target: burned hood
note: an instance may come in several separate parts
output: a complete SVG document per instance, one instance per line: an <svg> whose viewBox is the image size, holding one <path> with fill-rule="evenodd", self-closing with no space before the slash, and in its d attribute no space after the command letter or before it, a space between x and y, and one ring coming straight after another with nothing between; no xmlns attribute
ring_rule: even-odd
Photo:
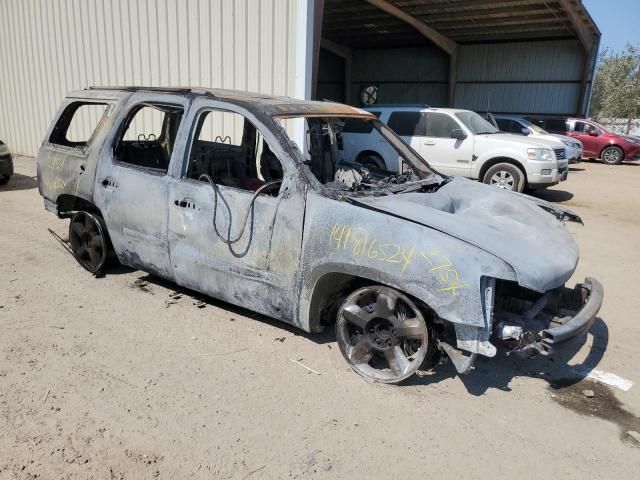
<svg viewBox="0 0 640 480"><path fill-rule="evenodd" d="M392 215L445 233L492 254L510 265L514 271L520 285L541 292L563 285L573 274L579 257L577 245L560 220L580 221L579 217L568 210L538 199L510 192L462 178L454 178L435 192L420 192L402 193L381 197L360 197L352 199L352 203L361 207L376 210L384 214Z"/></svg>

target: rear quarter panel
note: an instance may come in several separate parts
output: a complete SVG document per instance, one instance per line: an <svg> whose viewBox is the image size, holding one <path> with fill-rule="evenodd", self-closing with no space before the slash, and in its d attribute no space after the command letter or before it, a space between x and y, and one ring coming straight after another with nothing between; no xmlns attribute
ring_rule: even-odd
<svg viewBox="0 0 640 480"><path fill-rule="evenodd" d="M49 128L38 153L37 162L37 170L38 188L41 196L47 201L57 203L61 195L71 195L92 201L97 166L105 138L113 126L114 118L120 102L127 95L123 92L114 92L113 96L106 97L96 95L95 92L87 91L84 97L67 97L58 110ZM84 148L74 148L52 143L50 139L54 127L65 109L71 104L78 101L83 102L108 103L107 111Z"/></svg>

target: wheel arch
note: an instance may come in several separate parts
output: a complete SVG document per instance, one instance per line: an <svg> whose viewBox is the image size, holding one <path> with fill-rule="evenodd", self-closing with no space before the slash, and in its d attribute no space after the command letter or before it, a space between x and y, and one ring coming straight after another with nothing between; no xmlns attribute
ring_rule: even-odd
<svg viewBox="0 0 640 480"><path fill-rule="evenodd" d="M498 157L493 157L483 163L479 173L479 181L484 181L484 176L489 169L494 166L501 163L507 163L513 165L523 172L526 185L528 182L527 172L526 169L522 163L511 157L502 156Z"/></svg>
<svg viewBox="0 0 640 480"><path fill-rule="evenodd" d="M616 143L614 143L603 146L598 155L598 159L602 159L603 152L608 148L612 147L616 147L620 149L622 152L622 157L621 161L624 161L625 157L625 152L624 148L620 145Z"/></svg>
<svg viewBox="0 0 640 480"><path fill-rule="evenodd" d="M438 315L433 305L437 303L435 299L431 298L428 291L411 288L404 288L389 280L384 273L371 269L361 269L356 273L347 272L345 268L334 268L321 273L311 287L308 301L303 301L301 312L306 318L306 329L303 322L302 328L314 333L322 332L325 328L333 323L338 307L349 294L358 288L369 285L381 285L396 289L411 298L420 308L428 309Z"/></svg>
<svg viewBox="0 0 640 480"><path fill-rule="evenodd" d="M90 200L77 195L67 194L62 194L57 197L56 202L59 217L64 218L71 216L73 212L81 210L96 214L103 217L102 213L96 205Z"/></svg>
<svg viewBox="0 0 640 480"><path fill-rule="evenodd" d="M367 149L358 153L356 157L356 162L358 163L362 163L363 159L368 156L374 156L379 157L382 161L382 162L386 164L386 161L382 153L372 149Z"/></svg>

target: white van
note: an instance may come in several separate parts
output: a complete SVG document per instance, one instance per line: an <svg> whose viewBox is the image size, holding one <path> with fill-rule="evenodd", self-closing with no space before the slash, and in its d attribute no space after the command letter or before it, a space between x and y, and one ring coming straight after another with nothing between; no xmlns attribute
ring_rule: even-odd
<svg viewBox="0 0 640 480"><path fill-rule="evenodd" d="M438 108L415 105L378 105L366 109L375 115L405 140L433 167L441 173L475 179L509 190L521 192L526 188L544 188L566 180L568 171L568 162L565 149L559 147L555 141L502 133L474 111L458 109ZM360 163L366 166L393 171L401 170L395 150L374 131L364 131L361 126L353 129L348 121L342 131L342 144L343 160Z"/></svg>

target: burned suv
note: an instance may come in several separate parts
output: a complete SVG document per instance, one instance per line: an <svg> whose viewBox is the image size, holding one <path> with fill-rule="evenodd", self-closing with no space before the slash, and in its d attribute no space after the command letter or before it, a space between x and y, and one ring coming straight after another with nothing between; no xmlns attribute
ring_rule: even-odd
<svg viewBox="0 0 640 480"><path fill-rule="evenodd" d="M548 203L460 178L442 176L374 115L351 106L215 89L161 89L137 88L94 88L69 94L57 113L38 155L38 183L47 210L70 219L68 249L89 272L98 272L112 259L206 294L283 321L309 332L319 332L334 323L341 353L356 372L372 381L400 383L438 355L449 355L459 372L467 372L478 354L493 357L499 343L525 356L546 355L585 336L601 304L603 292L600 283L590 278L573 288L564 287L578 264L578 249L562 222L581 222L572 212ZM341 133L345 126L373 130L376 142L387 142L397 153L401 171L391 172L365 166L343 155ZM305 145L302 152L290 135Z"/></svg>

